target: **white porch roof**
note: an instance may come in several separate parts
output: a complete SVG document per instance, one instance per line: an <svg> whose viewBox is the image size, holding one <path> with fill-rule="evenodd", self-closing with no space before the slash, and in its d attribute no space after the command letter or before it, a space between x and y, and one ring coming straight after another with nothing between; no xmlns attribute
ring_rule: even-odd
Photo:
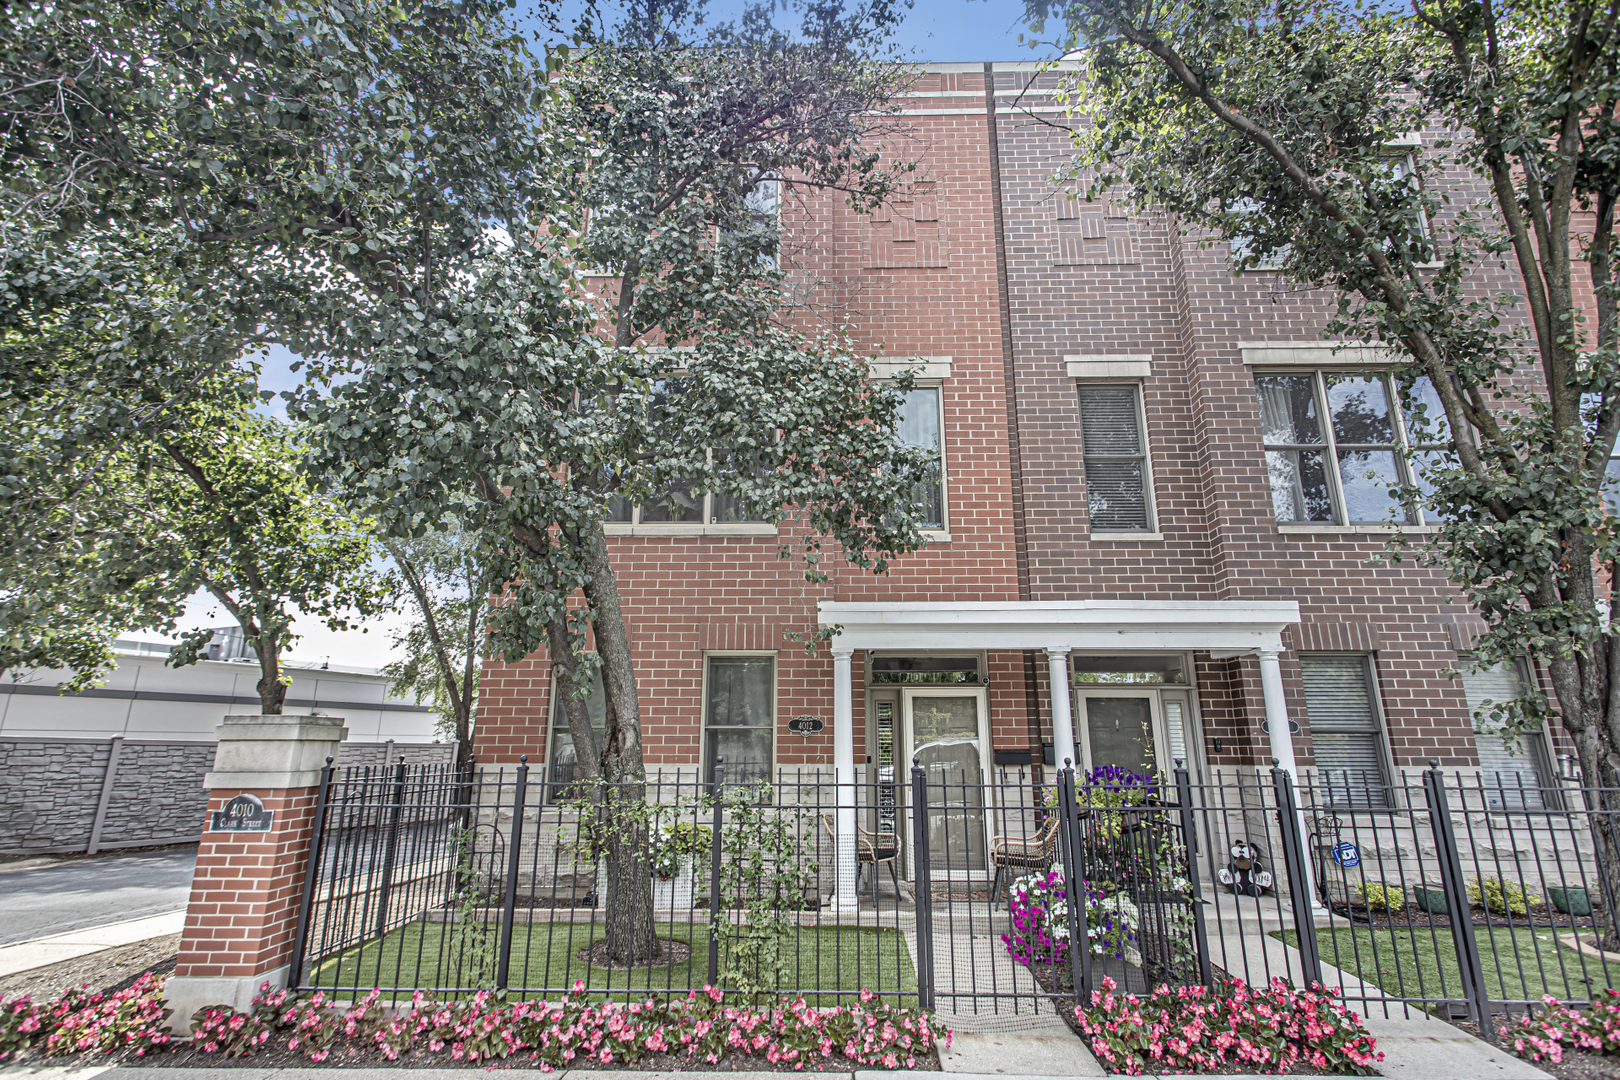
<svg viewBox="0 0 1620 1080"><path fill-rule="evenodd" d="M831 644L834 649L881 650L906 649L1034 649L1068 651L1206 650L1223 655L1282 650L1281 631L1301 618L1295 601L1164 601L1084 600L1072 601L912 602L850 602L824 601L819 604L819 625L837 628Z"/></svg>

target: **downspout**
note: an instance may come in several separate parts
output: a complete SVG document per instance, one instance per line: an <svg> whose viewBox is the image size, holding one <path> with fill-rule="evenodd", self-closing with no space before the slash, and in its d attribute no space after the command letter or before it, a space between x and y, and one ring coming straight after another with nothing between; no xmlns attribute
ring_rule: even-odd
<svg viewBox="0 0 1620 1080"><path fill-rule="evenodd" d="M992 62L984 62L985 109L987 122L1000 323L1004 374L1004 395L1007 411L1009 457L1018 593L1020 601L1031 600L1029 560L1016 385L1015 356L1005 235L994 71ZM1023 653L1027 729L1032 755L1032 774L1041 776L1043 738L1040 717L1038 685L1038 662L1034 650L1025 649Z"/></svg>

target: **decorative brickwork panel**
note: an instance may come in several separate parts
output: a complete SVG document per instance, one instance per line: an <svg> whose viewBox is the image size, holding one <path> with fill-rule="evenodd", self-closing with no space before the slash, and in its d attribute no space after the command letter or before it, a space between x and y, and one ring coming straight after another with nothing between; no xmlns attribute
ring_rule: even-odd
<svg viewBox="0 0 1620 1080"><path fill-rule="evenodd" d="M947 247L939 213L939 201L936 182L927 181L914 184L906 194L879 207L870 218L870 240L867 264L871 268L911 267L942 268L949 265Z"/></svg>

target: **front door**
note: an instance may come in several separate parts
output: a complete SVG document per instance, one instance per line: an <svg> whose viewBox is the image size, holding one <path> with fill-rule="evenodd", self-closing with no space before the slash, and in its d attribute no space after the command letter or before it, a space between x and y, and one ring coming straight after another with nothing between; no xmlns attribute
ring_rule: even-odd
<svg viewBox="0 0 1620 1080"><path fill-rule="evenodd" d="M907 688L904 692L905 730L905 762L915 757L927 776L929 802L927 824L930 864L936 877L942 873L982 875L986 869L987 817L985 810L984 764L988 741L984 733L986 709L985 693L982 688L952 687Z"/></svg>
<svg viewBox="0 0 1620 1080"><path fill-rule="evenodd" d="M1086 689L1077 692L1080 724L1077 732L1084 767L1087 772L1102 766L1117 766L1142 775L1163 775L1162 748L1157 734L1161 729L1158 690L1111 687L1106 689Z"/></svg>

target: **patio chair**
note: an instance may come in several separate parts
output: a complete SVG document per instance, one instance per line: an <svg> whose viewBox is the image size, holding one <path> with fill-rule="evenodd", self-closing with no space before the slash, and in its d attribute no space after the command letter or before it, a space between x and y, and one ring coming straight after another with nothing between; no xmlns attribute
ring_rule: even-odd
<svg viewBox="0 0 1620 1080"><path fill-rule="evenodd" d="M994 836L991 841L990 856L994 872L991 894L992 902L1000 897L1003 886L1011 883L1013 869L1046 869L1055 861L1058 837L1059 815L1050 811L1045 821L1033 836L1021 837Z"/></svg>
<svg viewBox="0 0 1620 1080"><path fill-rule="evenodd" d="M870 875L874 907L878 901L878 889L877 864L887 863L898 896L903 895L896 868L896 862L899 852L898 835L892 832L872 832L857 825L856 850L857 877L856 888L858 894L860 887L860 876L866 866L872 867ZM824 828L836 847L837 839L835 815L831 813L823 813Z"/></svg>

